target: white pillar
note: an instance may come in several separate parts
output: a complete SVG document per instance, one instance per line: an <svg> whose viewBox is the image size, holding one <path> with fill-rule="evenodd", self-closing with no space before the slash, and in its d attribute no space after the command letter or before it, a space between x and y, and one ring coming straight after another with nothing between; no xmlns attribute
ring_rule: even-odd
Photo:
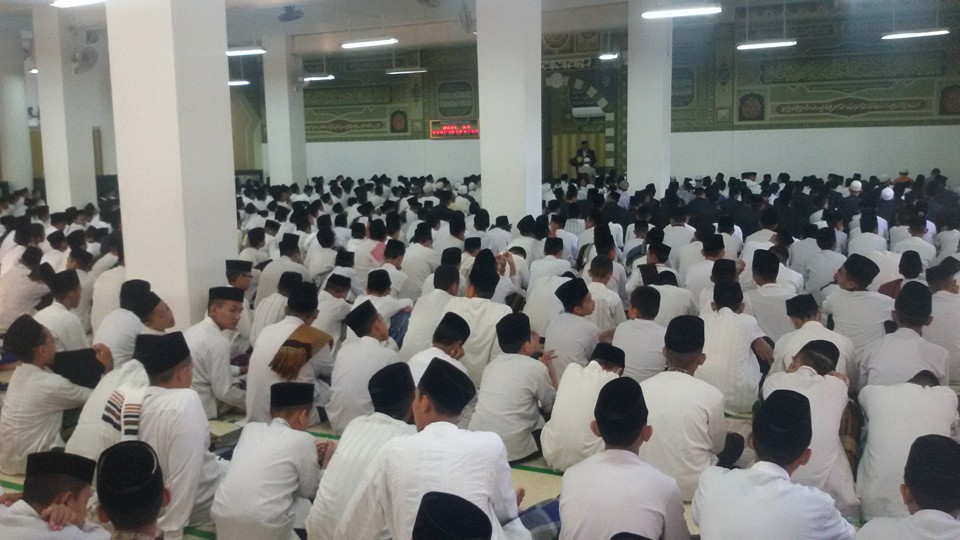
<svg viewBox="0 0 960 540"><path fill-rule="evenodd" d="M73 34L69 28L69 19L61 9L44 5L33 8L36 65L38 69L39 94L44 172L47 201L51 209L58 211L70 206L81 206L89 202L96 202L96 182L92 131L85 104L89 98L73 71L72 58L77 49Z"/></svg>
<svg viewBox="0 0 960 540"><path fill-rule="evenodd" d="M205 312L208 287L224 283L224 259L236 257L237 245L231 129L226 48L225 0L155 0L151 1L107 0L107 12L119 182L127 272L127 276L146 279L173 310L180 329L200 319Z"/></svg>
<svg viewBox="0 0 960 540"><path fill-rule="evenodd" d="M648 20L641 18L645 0L630 0L628 11L627 102L627 165L631 191L642 189L647 183L652 183L658 188L658 196L662 195L670 179L671 147L670 141L671 127L672 38L672 19Z"/></svg>
<svg viewBox="0 0 960 540"><path fill-rule="evenodd" d="M507 215L514 223L525 214L539 214L541 206L542 155L541 108L541 0L477 0L477 50L478 54L480 151L482 183L482 204L492 216Z"/></svg>
<svg viewBox="0 0 960 540"><path fill-rule="evenodd" d="M4 181L8 182L11 191L22 188L32 187L32 165L28 123L25 76L22 48L22 38L19 31L9 30L0 30L0 175Z"/></svg>
<svg viewBox="0 0 960 540"><path fill-rule="evenodd" d="M298 79L301 71L300 58L292 54L292 41L290 37L277 32L263 38L263 45L266 51L263 61L265 104L267 130L269 175L272 185L298 183L302 187L307 179L305 142L305 126L303 92Z"/></svg>

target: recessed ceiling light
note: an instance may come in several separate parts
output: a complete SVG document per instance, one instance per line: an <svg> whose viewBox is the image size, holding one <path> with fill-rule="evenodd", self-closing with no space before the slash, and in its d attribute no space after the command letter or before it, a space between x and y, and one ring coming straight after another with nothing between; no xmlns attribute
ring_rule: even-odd
<svg viewBox="0 0 960 540"><path fill-rule="evenodd" d="M363 48L394 45L398 43L397 39L393 37L386 37L382 38L375 38L363 40L350 41L341 43L341 48L346 49Z"/></svg>

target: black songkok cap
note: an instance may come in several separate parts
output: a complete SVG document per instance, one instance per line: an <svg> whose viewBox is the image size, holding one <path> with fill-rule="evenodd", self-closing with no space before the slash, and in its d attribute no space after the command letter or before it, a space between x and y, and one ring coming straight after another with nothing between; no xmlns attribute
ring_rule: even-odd
<svg viewBox="0 0 960 540"><path fill-rule="evenodd" d="M455 341L461 341L465 342L471 334L471 328L465 319L456 313L450 312L446 312L438 324L436 332L443 330L444 334L452 336L456 336Z"/></svg>
<svg viewBox="0 0 960 540"><path fill-rule="evenodd" d="M936 283L945 282L954 279L956 272L946 264L940 264L926 270L926 278L927 282L932 284Z"/></svg>
<svg viewBox="0 0 960 540"><path fill-rule="evenodd" d="M625 356L624 352L621 348L605 343L598 343L592 352L591 359L618 366L622 368L625 366Z"/></svg>
<svg viewBox="0 0 960 540"><path fill-rule="evenodd" d="M281 253L295 249L299 249L299 236L295 234L285 233L283 237L278 246Z"/></svg>
<svg viewBox="0 0 960 540"><path fill-rule="evenodd" d="M786 300L786 312L789 317L800 318L805 318L815 313L819 308L812 294L802 294Z"/></svg>
<svg viewBox="0 0 960 540"><path fill-rule="evenodd" d="M277 206L275 212L275 216L278 221L282 222L286 220L290 213L290 209L284 206Z"/></svg>
<svg viewBox="0 0 960 540"><path fill-rule="evenodd" d="M433 239L432 232L433 230L429 223L422 222L416 225L413 241L419 243L426 241L432 241Z"/></svg>
<svg viewBox="0 0 960 540"><path fill-rule="evenodd" d="M140 334L136 339L134 353L134 359L138 360L143 366L148 375L152 376L169 370L186 360L190 357L191 353L182 332L174 332L162 335Z"/></svg>
<svg viewBox="0 0 960 540"><path fill-rule="evenodd" d="M440 406L449 411L460 412L476 396L476 389L469 376L447 361L439 358L433 358L424 373L419 383L419 388Z"/></svg>
<svg viewBox="0 0 960 540"><path fill-rule="evenodd" d="M568 281L559 286L555 292L555 296L560 300L564 307L565 311L572 312L574 308L578 306L589 293L587 286L582 278L576 278Z"/></svg>
<svg viewBox="0 0 960 540"><path fill-rule="evenodd" d="M797 392L789 390L776 390L762 401L753 421L753 436L763 447L779 456L793 456L795 460L809 446L812 436L811 410L808 398ZM766 456L759 456L762 460Z"/></svg>
<svg viewBox="0 0 960 540"><path fill-rule="evenodd" d="M151 287L148 281L137 279L132 279L124 282L121 287L120 294L120 307L129 311L134 311L141 301L144 296L150 291Z"/></svg>
<svg viewBox="0 0 960 540"><path fill-rule="evenodd" d="M79 279L76 270L71 269L60 272L54 275L53 278L49 284L51 292L56 296L62 295L68 293L73 290L80 287Z"/></svg>
<svg viewBox="0 0 960 540"><path fill-rule="evenodd" d="M472 503L456 495L434 491L426 493L422 498L411 535L413 540L489 540L492 536L492 527L489 517L478 507Z"/></svg>
<svg viewBox="0 0 960 540"><path fill-rule="evenodd" d="M863 287L869 286L880 271L879 266L874 262L865 256L858 254L851 254L847 259L843 265L849 277L857 281Z"/></svg>
<svg viewBox="0 0 960 540"><path fill-rule="evenodd" d="M55 244L63 242L67 239L63 232L59 230L55 230L55 231L46 236L47 242L51 244Z"/></svg>
<svg viewBox="0 0 960 540"><path fill-rule="evenodd" d="M303 276L298 272L284 272L278 281L278 290L281 289L289 292L298 284L303 282Z"/></svg>
<svg viewBox="0 0 960 540"><path fill-rule="evenodd" d="M347 250L339 250L336 255L335 260L335 266L344 267L353 267L355 260L355 253Z"/></svg>
<svg viewBox="0 0 960 540"><path fill-rule="evenodd" d="M714 284L713 302L715 303L718 310L723 307L734 308L743 302L743 296L740 284L737 282L722 281Z"/></svg>
<svg viewBox="0 0 960 540"><path fill-rule="evenodd" d="M33 478L49 475L60 475L72 477L86 484L91 484L96 466L96 462L85 457L63 452L49 451L29 454L27 458L25 484L29 484ZM26 491L28 486L24 485Z"/></svg>
<svg viewBox="0 0 960 540"><path fill-rule="evenodd" d="M339 274L335 273L331 273L327 281L327 286L331 285L342 288L350 288L352 285L352 281L349 277Z"/></svg>
<svg viewBox="0 0 960 540"><path fill-rule="evenodd" d="M145 521L158 515L162 506L164 490L164 478L158 457L152 447L144 441L122 441L107 448L101 453L97 467L97 493L99 502L113 522L120 515L125 523L134 520L134 516L141 516Z"/></svg>
<svg viewBox="0 0 960 540"><path fill-rule="evenodd" d="M602 225L594 227L594 245L599 253L608 250L614 246L614 240L612 235L608 226L604 226Z"/></svg>
<svg viewBox="0 0 960 540"><path fill-rule="evenodd" d="M375 411L393 410L399 405L406 403L412 398L415 386L411 372L408 364L404 362L397 362L383 367L370 378L367 388Z"/></svg>
<svg viewBox="0 0 960 540"><path fill-rule="evenodd" d="M715 277L732 279L736 279L736 262L728 259L720 259L715 261L711 270L711 276Z"/></svg>
<svg viewBox="0 0 960 540"><path fill-rule="evenodd" d="M496 331L499 343L504 344L514 344L529 340L531 336L531 329L529 317L525 314L521 313L511 313L501 318L496 325Z"/></svg>
<svg viewBox="0 0 960 540"><path fill-rule="evenodd" d="M264 228L260 227L250 229L247 233L248 242L251 244L259 244L265 240L265 233Z"/></svg>
<svg viewBox="0 0 960 540"><path fill-rule="evenodd" d="M243 302L244 298L244 290L235 287L225 286L211 287L209 290L208 302L212 302L220 300Z"/></svg>
<svg viewBox="0 0 960 540"><path fill-rule="evenodd" d="M464 251L472 251L480 248L481 244L481 239L478 237L469 237L464 240Z"/></svg>
<svg viewBox="0 0 960 540"><path fill-rule="evenodd" d="M34 348L44 343L44 327L29 315L21 315L11 324L3 341L3 350L12 354L19 358L25 358L30 356Z"/></svg>
<svg viewBox="0 0 960 540"><path fill-rule="evenodd" d="M489 249L485 249L478 253L470 272L469 276L470 282L476 290L491 292L495 290L500 280L500 276L497 271L495 258Z"/></svg>
<svg viewBox="0 0 960 540"><path fill-rule="evenodd" d="M895 301L895 311L899 314L906 315L914 319L925 319L931 316L932 308L932 298L929 287L921 283L914 281L905 283Z"/></svg>
<svg viewBox="0 0 960 540"><path fill-rule="evenodd" d="M764 249L764 250L755 250L752 265L752 271L761 275L774 275L779 273L779 266L780 262L778 257L773 252Z"/></svg>
<svg viewBox="0 0 960 540"><path fill-rule="evenodd" d="M74 259L79 263L81 267L85 268L89 267L93 260L93 256L87 251L79 249L74 249L69 252L69 257Z"/></svg>
<svg viewBox="0 0 960 540"><path fill-rule="evenodd" d="M456 266L461 263L462 251L460 248L455 247L451 247L443 250L441 256L441 264L444 264Z"/></svg>
<svg viewBox="0 0 960 540"><path fill-rule="evenodd" d="M536 223L534 218L530 215L526 215L518 221L517 225L518 231L522 234L526 234L531 233L535 229Z"/></svg>
<svg viewBox="0 0 960 540"><path fill-rule="evenodd" d="M236 260L226 260L225 262L226 272L251 272L253 267L252 261Z"/></svg>
<svg viewBox="0 0 960 540"><path fill-rule="evenodd" d="M134 305L132 310L135 315L142 320L146 319L157 305L161 302L161 298L156 294L151 291L144 295L136 305Z"/></svg>
<svg viewBox="0 0 960 540"><path fill-rule="evenodd" d="M563 251L563 242L561 238L553 237L551 238L546 238L544 245L544 253L549 254L557 253Z"/></svg>
<svg viewBox="0 0 960 540"><path fill-rule="evenodd" d="M702 250L706 253L715 253L724 250L724 243L722 235L718 234L711 234L702 239Z"/></svg>
<svg viewBox="0 0 960 540"><path fill-rule="evenodd" d="M352 311L345 317L344 322L354 333L361 337L366 336L366 331L371 323L377 316L378 313L371 301L368 300L354 307Z"/></svg>
<svg viewBox="0 0 960 540"><path fill-rule="evenodd" d="M312 406L314 403L314 385L310 383L292 382L281 382L272 384L270 388L270 406L271 410L283 409L297 407Z"/></svg>
<svg viewBox="0 0 960 540"><path fill-rule="evenodd" d="M803 345L797 353L808 352L820 356L829 362L830 366L835 369L838 363L840 355L839 347L831 341L822 340L812 340Z"/></svg>
<svg viewBox="0 0 960 540"><path fill-rule="evenodd" d="M310 281L303 281L291 287L287 300L287 305L288 309L295 313L305 314L312 313L318 309L318 292L315 284Z"/></svg>
<svg viewBox="0 0 960 540"><path fill-rule="evenodd" d="M505 215L501 215L496 217L494 226L496 227L503 228L509 231L512 227L509 221L509 218Z"/></svg>
<svg viewBox="0 0 960 540"><path fill-rule="evenodd" d="M389 273L383 269L371 270L368 274L367 289L374 291L381 291L390 290L392 283Z"/></svg>
<svg viewBox="0 0 960 540"><path fill-rule="evenodd" d="M904 473L904 482L911 490L916 498L921 495L943 501L960 501L960 443L946 436L934 434L929 434L917 438L911 446Z"/></svg>
<svg viewBox="0 0 960 540"><path fill-rule="evenodd" d="M594 411L594 416L601 434L628 433L641 429L647 422L648 411L640 384L630 377L622 377L610 381L603 386L598 396Z"/></svg>
<svg viewBox="0 0 960 540"><path fill-rule="evenodd" d="M681 354L702 351L705 340L704 322L701 318L696 316L685 315L673 318L669 323L664 338L665 347L669 350Z"/></svg>

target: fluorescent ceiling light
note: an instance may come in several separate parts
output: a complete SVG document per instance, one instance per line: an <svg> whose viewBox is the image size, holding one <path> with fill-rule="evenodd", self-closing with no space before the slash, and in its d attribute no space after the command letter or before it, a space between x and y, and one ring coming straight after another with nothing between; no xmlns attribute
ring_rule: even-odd
<svg viewBox="0 0 960 540"><path fill-rule="evenodd" d="M29 70L29 73L34 74L38 74L39 72L40 71L36 68L33 68Z"/></svg>
<svg viewBox="0 0 960 540"><path fill-rule="evenodd" d="M327 81L336 79L334 75L329 73L316 73L312 74L304 75L302 81L306 83L309 82Z"/></svg>
<svg viewBox="0 0 960 540"><path fill-rule="evenodd" d="M599 60L607 61L612 60L617 60L620 56L619 52L607 52L601 54L598 56Z"/></svg>
<svg viewBox="0 0 960 540"><path fill-rule="evenodd" d="M647 19L655 19L694 16L709 15L718 14L722 12L721 4L688 4L659 9L654 9L646 11L641 14L642 18Z"/></svg>
<svg viewBox="0 0 960 540"><path fill-rule="evenodd" d="M234 87L242 86L246 86L251 84L249 80L239 79L241 80L230 80L228 83L229 86Z"/></svg>
<svg viewBox="0 0 960 540"><path fill-rule="evenodd" d="M63 8L69 8L78 7L102 3L106 0L57 0L50 4L52 7Z"/></svg>
<svg viewBox="0 0 960 540"><path fill-rule="evenodd" d="M385 72L386 75L400 75L411 74L424 73L428 71L426 68L414 67L409 68L399 68L387 69Z"/></svg>
<svg viewBox="0 0 960 540"><path fill-rule="evenodd" d="M797 45L797 41L792 39L786 38L787 39L779 38L781 39L761 40L749 41L743 42L737 45L737 50L751 50L788 47Z"/></svg>
<svg viewBox="0 0 960 540"><path fill-rule="evenodd" d="M227 49L226 55L232 57L236 56L257 55L261 55L266 53L265 49L261 47L257 46L253 46L249 47L236 47Z"/></svg>
<svg viewBox="0 0 960 540"><path fill-rule="evenodd" d="M929 29L894 32L881 37L885 40L902 39L937 36L949 34L950 32L948 28L937 28L933 29Z"/></svg>
<svg viewBox="0 0 960 540"><path fill-rule="evenodd" d="M340 46L344 49L365 48L372 47L393 45L398 43L398 39L391 37L387 37L383 38L376 38L363 40L343 42Z"/></svg>

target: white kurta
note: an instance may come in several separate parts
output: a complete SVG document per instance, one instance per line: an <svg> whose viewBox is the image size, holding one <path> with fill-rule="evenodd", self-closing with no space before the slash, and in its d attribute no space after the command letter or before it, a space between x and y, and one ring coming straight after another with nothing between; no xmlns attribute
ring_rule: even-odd
<svg viewBox="0 0 960 540"><path fill-rule="evenodd" d="M541 441L544 457L550 466L561 472L604 449L604 442L590 430L590 423L594 419L593 412L597 397L604 384L618 377L615 373L603 370L597 362L591 361L585 368L575 364L568 366L560 380L550 420L544 425L541 435Z"/></svg>
<svg viewBox="0 0 960 540"><path fill-rule="evenodd" d="M506 451L501 440L494 434L461 430L448 422L437 422L429 425L416 435L394 438L384 444L382 452L374 459L346 507L334 538L338 540L373 540L378 538L385 526L394 540L410 540L422 496L431 490L457 495L478 506L491 520L495 539L505 538L500 525L516 519L518 511Z"/></svg>
<svg viewBox="0 0 960 540"><path fill-rule="evenodd" d="M309 270L303 265L292 260L288 256L283 256L278 259L271 262L265 267L260 276L257 298L255 304L255 310L258 312L261 302L271 295L277 292L277 287L282 274L286 272L295 272L300 273L304 281L309 281L312 277Z"/></svg>
<svg viewBox="0 0 960 540"><path fill-rule="evenodd" d="M118 308L106 316L94 335L94 342L105 345L110 348L114 362L114 368L118 368L133 357L137 336L143 331L144 326L139 317L130 311Z"/></svg>
<svg viewBox="0 0 960 540"><path fill-rule="evenodd" d="M765 380L763 387L764 399L776 390L791 390L806 396L810 402L813 434L810 446L812 454L808 463L798 468L792 475L792 480L797 483L817 488L827 493L834 499L837 509L845 516L854 517L857 513L859 499L856 493L851 467L839 437L842 416L848 402L848 388L846 383L838 377L818 375L811 367L802 366L794 373L774 373Z"/></svg>
<svg viewBox="0 0 960 540"><path fill-rule="evenodd" d="M777 283L769 283L745 292L745 306L744 313L755 317L761 329L768 336L775 341L785 334L789 333L795 329L786 311L786 301L796 295Z"/></svg>
<svg viewBox="0 0 960 540"><path fill-rule="evenodd" d="M126 278L126 268L122 265L107 269L95 278L91 301L91 314L90 314L92 330L96 333L101 323L107 315L120 307L119 296L120 290ZM91 270L91 276L97 276L95 272ZM107 259L104 255L102 260Z"/></svg>
<svg viewBox="0 0 960 540"><path fill-rule="evenodd" d="M817 254L808 261L804 278L806 292L812 294L818 303L822 303L827 295L826 286L834 281L835 274L844 263L846 259L843 255L835 251L829 250L820 250Z"/></svg>
<svg viewBox="0 0 960 540"><path fill-rule="evenodd" d="M595 324L584 317L579 316L569 313L563 313L550 323L545 336L544 351L554 350L555 354L552 364L554 371L558 377L562 377L563 370L570 364L574 363L584 366L588 363L595 347L599 340L599 330Z"/></svg>
<svg viewBox="0 0 960 540"><path fill-rule="evenodd" d="M954 294L947 291L938 291L932 295L932 322L923 329L923 338L930 342L944 348L948 351L948 369L952 383L960 383L960 334L957 330L960 326L960 295Z"/></svg>
<svg viewBox="0 0 960 540"><path fill-rule="evenodd" d="M678 287L670 285L652 285L660 294L660 307L657 315L654 321L665 328L674 317L685 315L697 315L699 312L693 294L688 290Z"/></svg>
<svg viewBox="0 0 960 540"><path fill-rule="evenodd" d="M709 467L717 463L717 454L725 447L727 428L723 412L723 395L719 390L707 383L683 372L665 371L643 381L641 385L649 411L647 424L653 427L654 436L640 447L640 458L676 480L684 501L692 500L701 473Z"/></svg>
<svg viewBox="0 0 960 540"><path fill-rule="evenodd" d="M286 316L285 310L287 306L288 298L280 293L275 292L258 304L250 329L250 339L252 344L256 344L260 334L264 328L280 321Z"/></svg>
<svg viewBox="0 0 960 540"><path fill-rule="evenodd" d="M34 318L38 322L48 329L53 335L57 352L68 351L90 348L90 343L79 317L58 301L54 301L47 307L39 311Z"/></svg>
<svg viewBox="0 0 960 540"><path fill-rule="evenodd" d="M586 317L596 324L601 332L614 329L618 325L626 320L622 301L619 295L603 284L595 282L588 283L588 289L596 304L593 313Z"/></svg>
<svg viewBox="0 0 960 540"><path fill-rule="evenodd" d="M406 284L406 293L401 296L415 300L420 297L424 281L440 266L441 254L435 250L417 243L411 243L407 248L403 261L402 270L407 276L409 280Z"/></svg>
<svg viewBox="0 0 960 540"><path fill-rule="evenodd" d="M523 312L529 317L532 331L536 332L541 336L545 336L547 329L552 321L565 312L562 304L555 294L557 289L570 278L557 276L544 279L537 283L531 282Z"/></svg>
<svg viewBox="0 0 960 540"><path fill-rule="evenodd" d="M333 537L334 533L347 506L370 464L388 441L396 437L415 435L416 427L380 413L374 413L370 415L358 417L348 424L339 441L335 452L323 474L311 509L307 517L306 526L310 538L328 539Z"/></svg>
<svg viewBox="0 0 960 540"><path fill-rule="evenodd" d="M691 292L695 299L699 299L700 292L705 289L712 286L711 278L713 267L715 261L709 260L704 260L691 264L685 273L683 279L679 284L684 286L684 288Z"/></svg>
<svg viewBox="0 0 960 540"><path fill-rule="evenodd" d="M437 347L432 346L412 356L408 361L408 363L415 385L418 385L420 380L433 358L438 358L446 361L465 374L469 375L467 369L459 360L455 359Z"/></svg>
<svg viewBox="0 0 960 540"><path fill-rule="evenodd" d="M188 524L197 525L210 522L209 513L225 464L209 451L210 441L209 424L205 415L203 406L196 392L190 389L167 389L149 386L144 396L139 431L139 440L150 444L157 453L164 476L165 487L171 491L171 502L164 508L158 521L158 529L163 532L165 540L183 538L183 530Z"/></svg>
<svg viewBox="0 0 960 540"><path fill-rule="evenodd" d="M403 344L400 350L400 357L405 360L409 360L412 356L430 347L432 343L432 336L444 314L446 306L453 297L443 290L434 290L418 298L412 311Z"/></svg>
<svg viewBox="0 0 960 540"><path fill-rule="evenodd" d="M674 480L627 450L609 449L589 457L565 472L560 498L561 540L573 540L589 538L609 538L620 532L634 533L644 537L668 540L687 540L690 536L684 515L683 500Z"/></svg>
<svg viewBox="0 0 960 540"><path fill-rule="evenodd" d="M18 263L0 279L0 333L5 333L11 324L19 317L23 315L34 315L36 306L43 296L49 293L49 288L43 283L31 280L29 276L31 271L26 267Z"/></svg>
<svg viewBox="0 0 960 540"><path fill-rule="evenodd" d="M211 511L219 537L233 539L261 539L294 540L298 537L294 532L296 521L297 506L305 509L309 504L308 499L316 494L321 474L315 438L308 433L292 429L283 418L275 418L269 423L253 422L245 426L233 454L229 470L219 484Z"/></svg>
<svg viewBox="0 0 960 540"><path fill-rule="evenodd" d="M18 500L9 507L0 505L0 536L6 540L109 540L111 536L110 532L91 522L85 522L81 528L72 524L68 524L58 531L52 530L50 524L37 513L29 504L22 500Z"/></svg>
<svg viewBox="0 0 960 540"><path fill-rule="evenodd" d="M911 383L903 383L891 386L868 386L862 389L859 395L859 401L865 417L866 440L857 473L857 490L861 498L862 517L867 520L877 517L899 517L907 515L907 509L901 498L899 487L903 482L903 473L911 445L916 438L928 434L937 434L954 438L960 437L957 395L950 388L942 387L924 387Z"/></svg>
<svg viewBox="0 0 960 540"><path fill-rule="evenodd" d="M377 371L390 364L400 362L399 355L371 336L365 336L354 342L344 344L337 354L334 366L329 397L326 409L332 427L338 433L342 433L349 422L358 416L372 414L374 410L368 387L370 379Z"/></svg>
<svg viewBox="0 0 960 540"><path fill-rule="evenodd" d="M899 328L895 333L888 334L866 346L861 352L859 385L860 389L867 385L892 385L906 382L923 369L930 371L938 377L941 385L948 385L950 376L947 350L928 341L911 329Z"/></svg>
<svg viewBox="0 0 960 540"><path fill-rule="evenodd" d="M467 322L471 329L471 334L463 346L464 355L460 360L467 368L472 381L479 387L484 369L489 362L502 352L497 341L496 324L505 316L512 312L508 306L495 303L490 300L478 298L458 298L450 299L443 311L457 313Z"/></svg>
<svg viewBox="0 0 960 540"><path fill-rule="evenodd" d="M245 422L271 422L270 406L271 386L276 383L289 382L270 368L270 364L282 345L303 323L301 319L288 315L281 321L267 327L261 333L250 359L246 382L245 406L246 412ZM324 406L328 397L329 386L317 378L321 376L328 377L332 375L334 359L329 344L318 351L301 367L299 374L292 382L308 383L315 386L314 397L316 406ZM318 423L320 419L316 411L311 410L313 423Z"/></svg>
<svg viewBox="0 0 960 540"><path fill-rule="evenodd" d="M853 342L847 337L830 330L817 321L808 321L799 328L783 336L777 340L774 350L774 363L771 368L771 372L782 372L787 370L791 364L794 357L804 345L815 340L826 340L836 345L840 353L836 368L838 372L846 374L849 379L852 373L851 382L856 381L856 377L859 372L859 367Z"/></svg>
<svg viewBox="0 0 960 540"><path fill-rule="evenodd" d="M735 313L728 308L723 308L719 311L702 312L705 330L705 342L703 350L707 360L696 372L696 377L709 383L724 394L726 412L741 413L750 411L757 400L761 375L759 365L751 347L753 342L764 335L754 317Z"/></svg>
<svg viewBox="0 0 960 540"><path fill-rule="evenodd" d="M551 255L547 255L541 259L535 261L530 264L530 281L531 287L536 286L537 281L542 278L559 276L564 273L571 270L571 266L568 260Z"/></svg>
<svg viewBox="0 0 960 540"><path fill-rule="evenodd" d="M850 339L855 347L859 351L869 344L883 337L885 333L883 323L891 318L891 312L894 308L894 299L876 292L868 291L855 291L837 290L825 299L822 306L823 315L833 315L834 330Z"/></svg>
<svg viewBox="0 0 960 540"><path fill-rule="evenodd" d="M905 539L922 540L954 540L960 537L960 520L944 512L924 509L919 511L908 517L898 518L875 518L862 527L857 535L857 540L901 540Z"/></svg>
<svg viewBox="0 0 960 540"><path fill-rule="evenodd" d="M92 390L74 384L61 376L28 363L23 363L14 369L0 414L0 472L10 475L24 475L26 468L27 454L46 451L65 446L60 434L64 410L81 407L90 395Z"/></svg>
<svg viewBox="0 0 960 540"><path fill-rule="evenodd" d="M919 237L913 236L900 241L895 244L891 244L891 252L902 254L908 251L915 251L920 256L921 262L924 268L928 268L934 264L936 259L936 248L930 243Z"/></svg>
<svg viewBox="0 0 960 540"><path fill-rule="evenodd" d="M819 539L847 540L854 538L855 530L837 511L830 496L819 490L792 482L784 469L770 462L760 461L748 470L734 470L712 467L703 472L692 506L693 520L700 528L702 538L734 539L781 539L786 540Z"/></svg>
<svg viewBox="0 0 960 540"><path fill-rule="evenodd" d="M218 404L222 403L243 410L245 406L245 391L233 385L230 362L230 343L221 333L216 323L208 316L184 332L184 337L190 349L193 365L193 378L191 386L199 395L208 419L212 419L218 417Z"/></svg>
<svg viewBox="0 0 960 540"><path fill-rule="evenodd" d="M851 238L848 244L848 256L854 254L859 254L864 256L868 256L876 251L885 251L887 248L887 243L885 239L877 234L872 233L862 233Z"/></svg>
<svg viewBox="0 0 960 540"><path fill-rule="evenodd" d="M548 368L540 361L520 354L501 354L486 367L483 380L478 391L478 401L469 425L470 431L490 431L499 435L507 449L508 459L512 461L527 457L536 452L538 448L531 433L542 425L541 409L547 412L551 411L557 393L551 384Z"/></svg>
<svg viewBox="0 0 960 540"><path fill-rule="evenodd" d="M91 320L92 299L94 287L94 279L91 273L81 270L77 270L78 277L81 285L81 297L80 302L75 311L81 321L83 328L86 333L92 333Z"/></svg>
<svg viewBox="0 0 960 540"><path fill-rule="evenodd" d="M318 314L312 326L330 335L334 340L333 346L336 347L342 337L344 328L343 320L349 313L352 306L344 299L336 297L325 291L320 291L318 298Z"/></svg>
<svg viewBox="0 0 960 540"><path fill-rule="evenodd" d="M612 345L623 350L625 357L623 376L631 377L639 383L663 371L666 365L666 360L663 354L664 340L666 328L652 320L633 319L619 324L614 334Z"/></svg>

